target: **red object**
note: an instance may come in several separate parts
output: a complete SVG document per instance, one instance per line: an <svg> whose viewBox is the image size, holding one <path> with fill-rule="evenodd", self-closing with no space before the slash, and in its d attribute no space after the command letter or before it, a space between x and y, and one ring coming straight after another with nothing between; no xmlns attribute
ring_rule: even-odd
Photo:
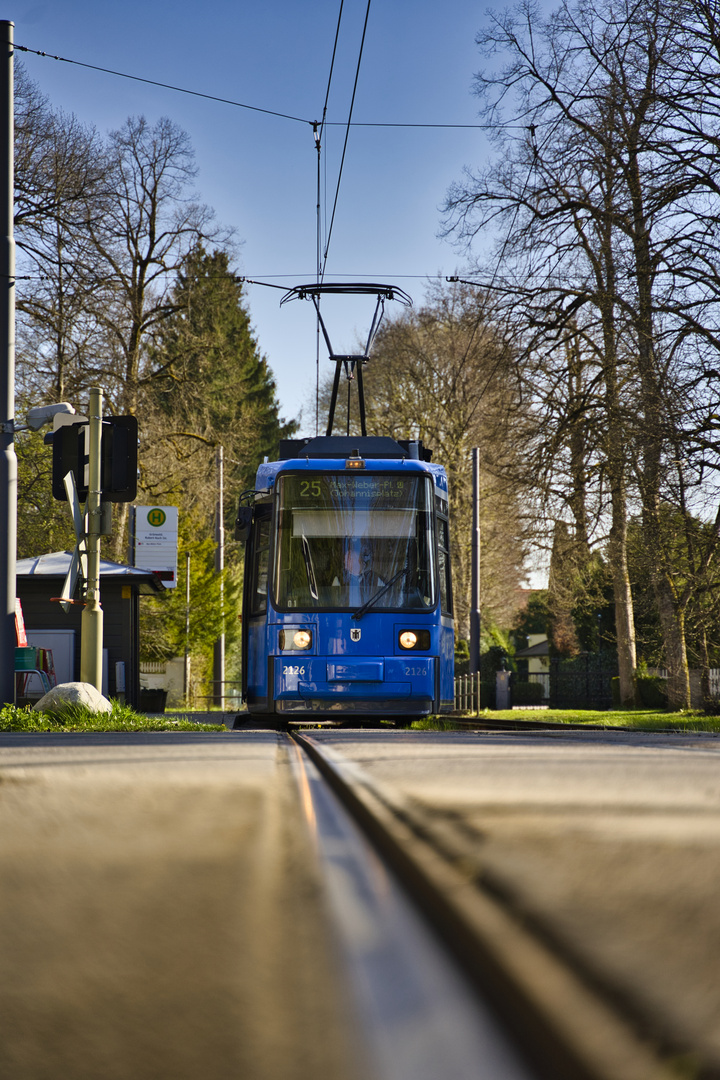
<svg viewBox="0 0 720 1080"><path fill-rule="evenodd" d="M28 645L21 603L20 598L16 598L15 603L15 621L17 645L21 647L26 647Z"/></svg>

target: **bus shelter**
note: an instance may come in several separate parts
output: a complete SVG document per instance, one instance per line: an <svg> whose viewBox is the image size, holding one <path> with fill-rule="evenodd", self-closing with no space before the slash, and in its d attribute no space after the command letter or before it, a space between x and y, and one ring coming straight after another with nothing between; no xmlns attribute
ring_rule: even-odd
<svg viewBox="0 0 720 1080"><path fill-rule="evenodd" d="M101 558L100 569L101 604L104 612L103 658L103 694L119 698L137 709L140 693L139 632L140 596L165 592L164 585L153 571L134 567ZM57 600L70 565L71 552L66 551L17 560L17 595L21 601L29 645L52 649L57 682L78 681L80 674L80 638L82 603L74 603L66 614Z"/></svg>

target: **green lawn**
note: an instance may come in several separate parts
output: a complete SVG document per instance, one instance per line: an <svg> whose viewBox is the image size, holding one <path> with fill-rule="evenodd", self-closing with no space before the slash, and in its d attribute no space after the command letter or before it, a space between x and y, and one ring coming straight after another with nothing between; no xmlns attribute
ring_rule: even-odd
<svg viewBox="0 0 720 1080"><path fill-rule="evenodd" d="M90 732L168 731L199 732L223 732L227 730L224 725L198 724L185 720L145 716L137 713L128 706L112 701L112 712L104 714L94 714L80 707L73 707L58 718L34 711L31 707L19 708L13 705L0 708L0 731Z"/></svg>
<svg viewBox="0 0 720 1080"><path fill-rule="evenodd" d="M29 707L6 706L0 710L0 731L101 732L152 731L223 732L227 730L224 725L198 724L166 715L162 717L148 717L114 701L112 712L108 714L93 714L84 709L74 708L57 718L35 711ZM506 720L545 722L561 725L567 723L582 724L632 730L684 732L720 732L720 716L709 716L701 712L668 713L649 710L620 711L515 709L504 711L485 711L480 714L479 721ZM468 713L456 718L434 717L412 723L412 730L462 730L468 721L479 719L474 714ZM466 722L461 725L454 723L455 719Z"/></svg>
<svg viewBox="0 0 720 1080"><path fill-rule="evenodd" d="M516 709L501 711L482 711L479 718L472 712L456 718L465 722L477 719L491 721L495 719L544 722L556 724L583 724L634 730L686 732L720 732L720 716L709 716L703 712L693 711L673 713L648 710L623 710L611 711L585 710ZM452 719L440 717L414 723L412 728L423 730L452 730L455 726Z"/></svg>

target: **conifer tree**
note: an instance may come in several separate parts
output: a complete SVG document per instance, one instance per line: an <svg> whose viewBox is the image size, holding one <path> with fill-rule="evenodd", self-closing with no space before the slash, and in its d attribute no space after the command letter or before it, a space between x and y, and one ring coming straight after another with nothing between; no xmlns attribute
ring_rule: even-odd
<svg viewBox="0 0 720 1080"><path fill-rule="evenodd" d="M285 423L280 417L274 379L253 335L240 284L229 268L229 255L223 250L207 252L200 243L189 253L178 275L171 299L176 312L165 322L153 353L147 387L148 404L154 418L152 431L148 430L143 479L146 488L182 492L193 504L206 502L209 448L222 445L225 449L227 485L240 491L253 485L256 466L264 455L275 456L280 439L296 430L295 422Z"/></svg>

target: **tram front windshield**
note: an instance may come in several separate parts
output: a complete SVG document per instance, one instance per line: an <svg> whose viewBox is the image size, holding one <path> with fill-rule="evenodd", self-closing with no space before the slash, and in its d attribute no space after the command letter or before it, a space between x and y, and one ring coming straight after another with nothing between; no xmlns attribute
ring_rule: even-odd
<svg viewBox="0 0 720 1080"><path fill-rule="evenodd" d="M320 608L357 611L366 604L374 610L397 609L424 611L434 608L436 602L431 478L382 474L284 474L279 478L278 529L274 581L275 606L280 610Z"/></svg>

